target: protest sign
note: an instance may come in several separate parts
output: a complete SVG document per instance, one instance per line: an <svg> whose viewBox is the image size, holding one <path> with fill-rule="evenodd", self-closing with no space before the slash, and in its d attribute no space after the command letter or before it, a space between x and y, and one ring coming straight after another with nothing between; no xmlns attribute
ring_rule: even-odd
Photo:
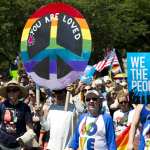
<svg viewBox="0 0 150 150"><path fill-rule="evenodd" d="M149 100L150 102L150 53L127 53L127 60L128 78L128 86L130 97L131 98L133 103L140 103L145 104L150 103Z"/></svg>
<svg viewBox="0 0 150 150"><path fill-rule="evenodd" d="M21 55L25 69L29 76L31 76L34 81L39 85L51 89L61 89L65 87L69 84L73 82L81 76L83 72L87 65L90 56L91 50L91 36L89 28L84 18L79 11L72 7L67 4L61 3L55 2L57 3L51 3L38 9L28 20L25 26L22 34L21 43Z"/></svg>

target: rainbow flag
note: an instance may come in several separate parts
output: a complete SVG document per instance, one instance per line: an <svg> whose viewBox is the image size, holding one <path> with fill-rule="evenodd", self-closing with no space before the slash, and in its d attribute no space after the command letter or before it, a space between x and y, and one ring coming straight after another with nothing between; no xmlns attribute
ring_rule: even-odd
<svg viewBox="0 0 150 150"><path fill-rule="evenodd" d="M115 75L121 72L122 72L121 69L120 65L114 65L113 67L112 65L112 70L111 70L113 75Z"/></svg>
<svg viewBox="0 0 150 150"><path fill-rule="evenodd" d="M117 149L118 150L126 150L127 148L128 141L129 137L129 132L131 125L127 127L121 134L116 137Z"/></svg>

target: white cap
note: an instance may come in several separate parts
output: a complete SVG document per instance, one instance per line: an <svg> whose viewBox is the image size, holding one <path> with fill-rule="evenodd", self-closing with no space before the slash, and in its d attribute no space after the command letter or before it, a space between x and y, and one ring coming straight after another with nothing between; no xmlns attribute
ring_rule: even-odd
<svg viewBox="0 0 150 150"><path fill-rule="evenodd" d="M89 90L85 93L85 97L89 97L88 96L93 94L97 97L101 99L104 99L103 95L96 90Z"/></svg>

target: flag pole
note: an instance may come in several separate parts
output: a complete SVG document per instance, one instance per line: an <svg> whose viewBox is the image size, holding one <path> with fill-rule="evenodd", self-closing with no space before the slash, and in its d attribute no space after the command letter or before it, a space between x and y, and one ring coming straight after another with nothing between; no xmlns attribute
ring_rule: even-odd
<svg viewBox="0 0 150 150"><path fill-rule="evenodd" d="M111 72L112 70L112 65L114 60L115 54L115 49L114 47L112 51L113 57L113 58L109 67L109 69L108 74L111 80L113 81Z"/></svg>
<svg viewBox="0 0 150 150"><path fill-rule="evenodd" d="M36 101L38 108L40 105L40 88L36 83Z"/></svg>

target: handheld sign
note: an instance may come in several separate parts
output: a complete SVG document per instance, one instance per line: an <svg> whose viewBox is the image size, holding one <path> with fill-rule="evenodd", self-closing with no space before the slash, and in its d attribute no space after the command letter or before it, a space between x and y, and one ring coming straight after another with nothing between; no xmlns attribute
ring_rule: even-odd
<svg viewBox="0 0 150 150"><path fill-rule="evenodd" d="M150 62L150 53L127 53L127 58L128 80L128 86L130 97L133 103L139 103L146 104L150 103Z"/></svg>
<svg viewBox="0 0 150 150"><path fill-rule="evenodd" d="M50 89L61 89L65 87L69 84L73 82L81 76L84 70L87 65L90 55L91 51L91 36L89 28L84 18L79 11L72 7L67 4L61 3L51 3L42 7L35 12L28 20L25 26L22 34L21 43L21 55L25 69L28 74L38 85L43 86Z"/></svg>

